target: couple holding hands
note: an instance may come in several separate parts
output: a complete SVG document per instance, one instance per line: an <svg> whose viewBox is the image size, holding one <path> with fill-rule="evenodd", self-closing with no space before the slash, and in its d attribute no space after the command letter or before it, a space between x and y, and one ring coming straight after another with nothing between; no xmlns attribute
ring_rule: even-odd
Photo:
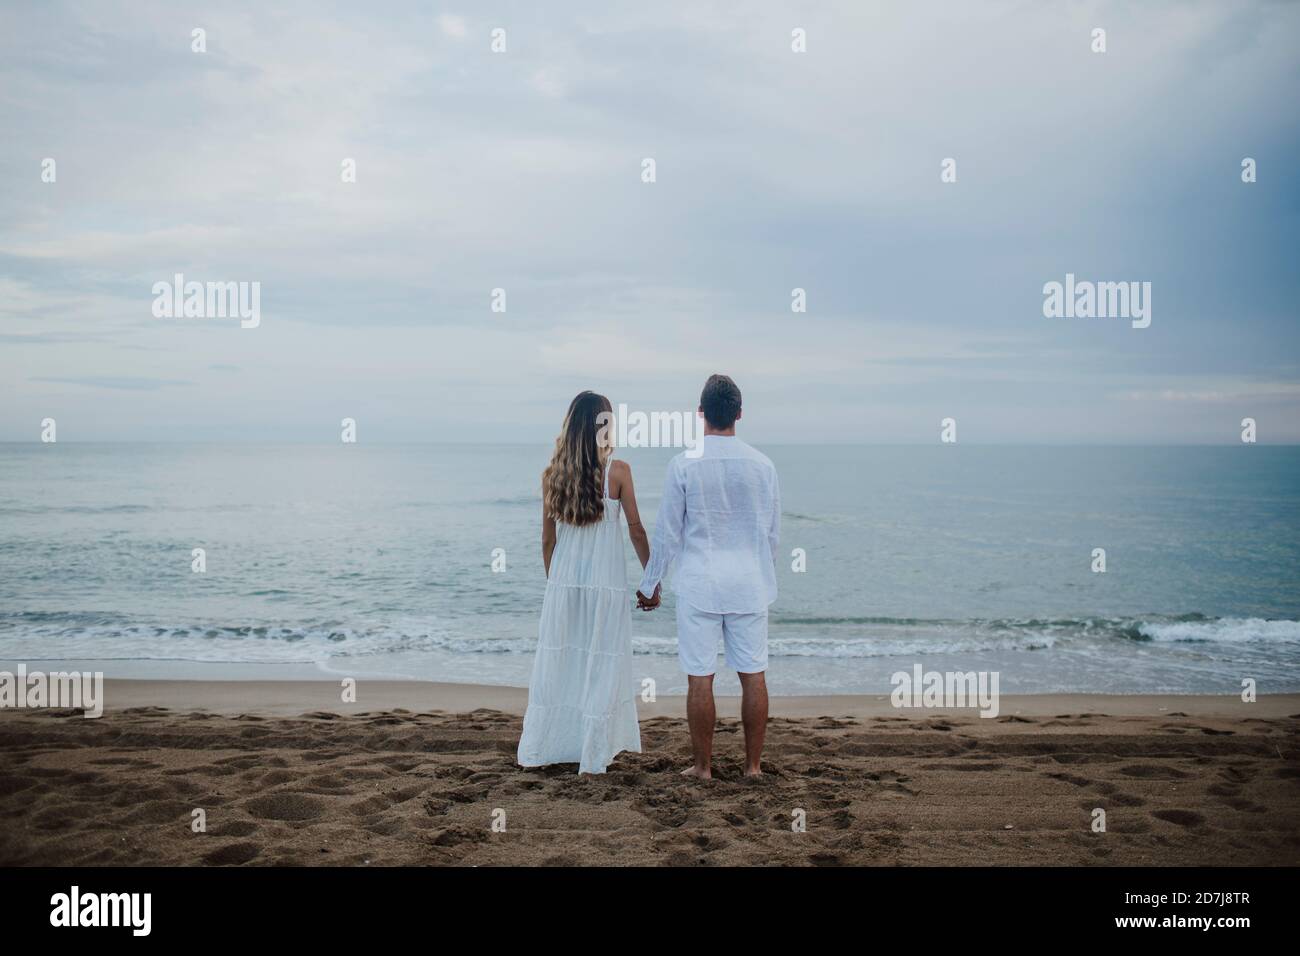
<svg viewBox="0 0 1300 956"><path fill-rule="evenodd" d="M683 774L710 779L715 710L712 685L721 641L727 664L741 679L746 775L758 775L768 713L766 684L768 607L777 595L775 571L780 527L779 485L772 461L735 436L742 409L740 388L726 375L712 375L705 384L698 407L705 423L702 452L695 456L680 454L671 459L651 544L638 512L630 466L613 458L609 399L587 390L573 399L542 481L542 553L547 579L529 695L517 760L524 767L577 762L579 773L602 773L620 751L641 752L631 648L631 606L628 600L623 525L644 570L636 598L639 609L651 611L660 606L663 579L673 561L679 661L688 678L687 711L694 761Z"/></svg>

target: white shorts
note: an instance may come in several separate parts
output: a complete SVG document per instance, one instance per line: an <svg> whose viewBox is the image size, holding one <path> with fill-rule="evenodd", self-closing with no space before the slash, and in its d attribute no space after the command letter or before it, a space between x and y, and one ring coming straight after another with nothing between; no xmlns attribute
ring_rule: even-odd
<svg viewBox="0 0 1300 956"><path fill-rule="evenodd" d="M678 600L676 609L678 637L679 659L682 669L690 676L707 676L716 673L718 641L724 641L726 665L740 673L755 673L765 671L768 663L768 612L738 614L704 612Z"/></svg>

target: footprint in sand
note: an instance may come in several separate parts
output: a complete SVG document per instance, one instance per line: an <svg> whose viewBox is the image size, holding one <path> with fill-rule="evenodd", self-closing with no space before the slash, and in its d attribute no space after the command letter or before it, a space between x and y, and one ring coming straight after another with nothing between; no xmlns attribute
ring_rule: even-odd
<svg viewBox="0 0 1300 956"><path fill-rule="evenodd" d="M1059 763L1071 764L1088 763L1107 763L1115 761L1120 758L1110 754L1082 752L1084 753L1061 753L1051 755L1051 759Z"/></svg>
<svg viewBox="0 0 1300 956"><path fill-rule="evenodd" d="M308 751L301 754L301 759L307 762L324 762L333 760L337 758L340 754L323 751Z"/></svg>
<svg viewBox="0 0 1300 956"><path fill-rule="evenodd" d="M1205 819L1203 815L1195 811L1183 809L1164 809L1150 811L1150 815L1154 818L1186 827L1196 826L1204 823Z"/></svg>
<svg viewBox="0 0 1300 956"><path fill-rule="evenodd" d="M967 762L953 763L937 763L930 765L929 769L936 771L951 771L968 772L995 771L1005 769L1005 763L988 761L981 758L970 758ZM1050 774L1048 775L1064 779L1070 775Z"/></svg>
<svg viewBox="0 0 1300 956"><path fill-rule="evenodd" d="M374 780L383 780L391 778L393 774L387 770L359 765L347 765L334 772L327 774L319 774L311 779L316 782L323 780L334 780L336 784L340 782L354 783L359 781Z"/></svg>
<svg viewBox="0 0 1300 956"><path fill-rule="evenodd" d="M457 846L466 843L474 843L481 842L486 839L486 834L480 829L472 829L465 826L455 825L435 833L430 840L431 845L445 848Z"/></svg>
<svg viewBox="0 0 1300 956"><path fill-rule="evenodd" d="M408 801L424 792L422 787L409 787L371 796L352 805L349 809L355 814L364 816L384 811L394 806Z"/></svg>
<svg viewBox="0 0 1300 956"><path fill-rule="evenodd" d="M205 855L203 859L205 863L212 865L240 865L251 861L260 855L261 847L255 843L246 842L226 845Z"/></svg>
<svg viewBox="0 0 1300 956"><path fill-rule="evenodd" d="M1207 793L1215 796L1228 797L1236 797L1240 792L1240 787L1234 785L1221 783L1216 783L1207 787Z"/></svg>
<svg viewBox="0 0 1300 956"><path fill-rule="evenodd" d="M238 772L238 767L216 764L212 764L193 768L193 772L200 775L217 776L223 776L232 775Z"/></svg>
<svg viewBox="0 0 1300 956"><path fill-rule="evenodd" d="M255 798L245 802L244 807L252 816L263 819L295 822L316 819L323 814L325 804L321 800L300 793L278 793Z"/></svg>
<svg viewBox="0 0 1300 956"><path fill-rule="evenodd" d="M1188 779L1189 773L1170 767L1153 764L1133 764L1125 767L1119 768L1118 772L1125 776L1142 779Z"/></svg>
<svg viewBox="0 0 1300 956"><path fill-rule="evenodd" d="M250 836L259 830L259 825L251 821L237 821L224 822L211 830L212 835L219 837L245 837Z"/></svg>
<svg viewBox="0 0 1300 956"><path fill-rule="evenodd" d="M846 809L838 809L827 818L827 822L831 828L840 830L850 828L854 822L854 816Z"/></svg>
<svg viewBox="0 0 1300 956"><path fill-rule="evenodd" d="M61 831L69 831L77 829L83 822L85 815L75 806L61 806L41 810L31 817L31 827L38 830Z"/></svg>
<svg viewBox="0 0 1300 956"><path fill-rule="evenodd" d="M718 837L714 836L704 831L695 831L686 835L692 844L704 851L709 852L713 852L722 848L728 845L731 841Z"/></svg>
<svg viewBox="0 0 1300 956"><path fill-rule="evenodd" d="M1139 807L1144 806L1147 802L1144 798L1134 795L1121 792L1117 792L1108 796L1108 801L1114 805L1123 806Z"/></svg>
<svg viewBox="0 0 1300 956"><path fill-rule="evenodd" d="M675 850L667 855L663 860L661 865L673 867L689 867L708 863L707 857L697 857L693 854L684 850Z"/></svg>
<svg viewBox="0 0 1300 956"><path fill-rule="evenodd" d="M363 828L367 832L375 835L390 837L405 833L408 829L406 822L399 819L381 819L381 820L365 823Z"/></svg>
<svg viewBox="0 0 1300 956"><path fill-rule="evenodd" d="M1233 809L1243 812L1254 813L1266 813L1268 808L1243 798L1230 798L1222 801L1227 805Z"/></svg>
<svg viewBox="0 0 1300 956"><path fill-rule="evenodd" d="M853 725L857 722L849 718L839 719L827 716L823 716L818 718L821 723L814 725L814 729L835 729Z"/></svg>
<svg viewBox="0 0 1300 956"><path fill-rule="evenodd" d="M818 809L823 810L831 810L849 807L853 804L850 799L844 796L842 788L822 785L811 787L808 793L813 798Z"/></svg>
<svg viewBox="0 0 1300 956"><path fill-rule="evenodd" d="M123 822L129 823L162 824L181 820L189 822L191 808L178 803L158 801L144 803L123 818Z"/></svg>
<svg viewBox="0 0 1300 956"><path fill-rule="evenodd" d="M1078 787L1084 787L1089 786L1092 782L1090 779L1071 774L1059 772L1046 773L1049 778L1060 780Z"/></svg>
<svg viewBox="0 0 1300 956"><path fill-rule="evenodd" d="M901 784L910 782L910 777L901 773L890 770L869 772L864 775L865 779L875 782L880 782Z"/></svg>
<svg viewBox="0 0 1300 956"><path fill-rule="evenodd" d="M1078 806L1085 810L1091 811L1099 806L1106 807L1140 807L1145 805L1147 801L1143 798L1125 793L1114 793L1102 797L1084 798L1078 802Z"/></svg>
<svg viewBox="0 0 1300 956"><path fill-rule="evenodd" d="M269 787L291 782L299 779L299 775L285 770L272 770L264 772L251 771L240 775L241 782L259 785L263 787Z"/></svg>
<svg viewBox="0 0 1300 956"><path fill-rule="evenodd" d="M237 769L252 769L260 767L262 762L259 756L253 755L251 756L236 756L219 759L215 763L221 766L226 766Z"/></svg>
<svg viewBox="0 0 1300 956"><path fill-rule="evenodd" d="M647 795L636 807L638 812L662 826L669 828L679 827L685 823L689 816L693 800L681 787L663 793Z"/></svg>
<svg viewBox="0 0 1300 956"><path fill-rule="evenodd" d="M432 796L427 796L422 805L426 814L430 816L442 816L448 813L451 809L453 805L451 801Z"/></svg>
<svg viewBox="0 0 1300 956"><path fill-rule="evenodd" d="M24 777L14 774L5 776L0 776L0 797L3 797L21 792L33 786L34 782L31 778Z"/></svg>
<svg viewBox="0 0 1300 956"><path fill-rule="evenodd" d="M790 768L795 776L818 779L828 779L843 783L849 779L848 775L839 767L829 764L814 764L804 768Z"/></svg>

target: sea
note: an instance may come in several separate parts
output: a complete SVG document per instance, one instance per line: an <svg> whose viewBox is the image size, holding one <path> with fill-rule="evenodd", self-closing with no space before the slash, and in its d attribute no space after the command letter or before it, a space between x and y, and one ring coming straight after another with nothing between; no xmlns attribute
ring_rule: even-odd
<svg viewBox="0 0 1300 956"><path fill-rule="evenodd" d="M898 671L997 671L1001 694L1062 692L1239 694L1247 680L1261 693L1300 691L1300 448L1291 446L1063 447L938 444L931 446L774 445L762 447L778 467L783 499L779 597L771 608L769 686L773 694L888 694ZM243 679L410 679L527 686L545 581L540 551L540 479L550 444L57 444L0 443L0 667L98 669L109 677ZM672 590L659 611L633 613L634 671L663 695L685 690L676 657ZM626 449L645 523L652 529L671 449ZM640 569L630 544L626 548L630 606ZM719 661L719 689L734 692L735 679Z"/></svg>

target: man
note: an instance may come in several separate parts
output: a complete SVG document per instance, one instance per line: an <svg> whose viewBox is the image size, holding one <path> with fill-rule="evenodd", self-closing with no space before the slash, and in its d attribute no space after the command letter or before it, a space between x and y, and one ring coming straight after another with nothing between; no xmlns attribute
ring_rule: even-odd
<svg viewBox="0 0 1300 956"><path fill-rule="evenodd" d="M679 559L675 580L680 665L688 676L687 712L695 764L683 774L710 779L712 742L716 718L713 689L719 638L724 642L726 664L737 671L742 687L742 715L746 744L745 775L758 776L769 706L766 686L768 607L777 596L775 565L779 540L780 508L777 475L771 460L735 436L735 424L741 417L741 392L731 378L715 374L706 381L698 407L705 420L702 455L690 458L683 452L671 460L655 528L651 552L637 596L639 607L648 611L660 605L660 583L671 561Z"/></svg>

